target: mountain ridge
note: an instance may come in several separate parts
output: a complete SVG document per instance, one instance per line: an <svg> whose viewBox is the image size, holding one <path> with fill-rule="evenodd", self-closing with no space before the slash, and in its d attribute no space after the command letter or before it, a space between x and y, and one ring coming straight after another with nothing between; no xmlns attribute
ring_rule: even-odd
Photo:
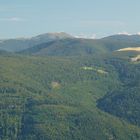
<svg viewBox="0 0 140 140"><path fill-rule="evenodd" d="M11 52L16 52L24 50L40 44L49 42L50 41L55 41L63 39L76 39L91 40L100 41L98 40L103 41L101 40L106 41L116 41L127 42L140 43L140 35L115 35L109 36L102 38L98 39L84 38L77 38L67 33L63 32L55 32L57 33L53 32L55 33L46 33L31 37L27 38L21 38L5 39L1 39L0 42L0 50L3 50Z"/></svg>
<svg viewBox="0 0 140 140"><path fill-rule="evenodd" d="M15 52L23 50L34 46L39 44L51 41L62 39L70 38L74 38L74 37L66 33L62 32L58 33L47 33L38 35L33 37L27 38L20 38L10 39L6 39L0 40L0 49L3 50L11 52Z"/></svg>

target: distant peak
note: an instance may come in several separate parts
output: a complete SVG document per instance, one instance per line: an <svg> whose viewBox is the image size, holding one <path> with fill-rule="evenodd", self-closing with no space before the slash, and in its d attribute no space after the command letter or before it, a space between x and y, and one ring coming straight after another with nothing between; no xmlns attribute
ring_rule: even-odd
<svg viewBox="0 0 140 140"><path fill-rule="evenodd" d="M54 32L50 33L47 33L41 34L37 36L33 37L33 39L45 38L49 38L47 37L52 38L62 39L69 38L75 38L73 36L67 33L63 32Z"/></svg>
<svg viewBox="0 0 140 140"><path fill-rule="evenodd" d="M67 33L63 32L53 32L51 33L46 33L49 35L59 36L63 37L74 38L73 36Z"/></svg>

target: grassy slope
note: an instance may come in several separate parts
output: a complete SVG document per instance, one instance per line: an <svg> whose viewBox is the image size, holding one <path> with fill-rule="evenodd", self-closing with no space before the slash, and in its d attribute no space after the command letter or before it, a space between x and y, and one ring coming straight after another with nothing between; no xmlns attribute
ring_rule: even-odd
<svg viewBox="0 0 140 140"><path fill-rule="evenodd" d="M37 140L41 139L60 140L78 139L89 140L93 139L100 140L106 140L110 139L121 140L135 140L140 139L140 130L139 128L106 113L100 110L96 106L96 101L105 95L109 91L119 86L118 79L118 75L110 64L105 64L101 58L97 59L88 57L58 58L60 57L36 57L14 56L0 56L0 95L2 100L0 102L0 135L1 139L12 139ZM80 69L84 66L90 66L98 68L102 68L109 72L108 76L94 71ZM52 82L56 82L60 85L55 88L52 86Z"/></svg>

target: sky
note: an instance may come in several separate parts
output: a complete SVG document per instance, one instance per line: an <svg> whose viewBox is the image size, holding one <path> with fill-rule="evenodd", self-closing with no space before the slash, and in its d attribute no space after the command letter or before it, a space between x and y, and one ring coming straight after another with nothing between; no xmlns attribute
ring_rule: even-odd
<svg viewBox="0 0 140 140"><path fill-rule="evenodd" d="M125 34L129 33L130 34L135 34L140 32L140 19L139 15L140 11L140 0L0 0L0 38L8 38L25 37L29 37L44 33L51 32L66 32L75 36L89 37L94 38L98 38L109 35L121 33Z"/></svg>

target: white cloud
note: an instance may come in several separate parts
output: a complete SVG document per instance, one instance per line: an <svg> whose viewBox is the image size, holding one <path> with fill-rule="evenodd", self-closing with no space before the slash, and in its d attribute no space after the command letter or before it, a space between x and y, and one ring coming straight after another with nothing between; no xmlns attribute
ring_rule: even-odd
<svg viewBox="0 0 140 140"><path fill-rule="evenodd" d="M133 35L125 31L118 33L118 35Z"/></svg>
<svg viewBox="0 0 140 140"><path fill-rule="evenodd" d="M118 35L130 35L128 36L135 35L140 35L140 32L131 34L132 33L129 33L125 31L118 33Z"/></svg>
<svg viewBox="0 0 140 140"><path fill-rule="evenodd" d="M0 21L5 21L16 22L20 22L25 20L23 18L15 17L9 17L7 18L0 18Z"/></svg>
<svg viewBox="0 0 140 140"><path fill-rule="evenodd" d="M96 34L87 35L83 33L82 33L78 35L76 35L73 37L79 38L92 39L96 39Z"/></svg>
<svg viewBox="0 0 140 140"><path fill-rule="evenodd" d="M140 32L138 32L137 35L140 35Z"/></svg>

